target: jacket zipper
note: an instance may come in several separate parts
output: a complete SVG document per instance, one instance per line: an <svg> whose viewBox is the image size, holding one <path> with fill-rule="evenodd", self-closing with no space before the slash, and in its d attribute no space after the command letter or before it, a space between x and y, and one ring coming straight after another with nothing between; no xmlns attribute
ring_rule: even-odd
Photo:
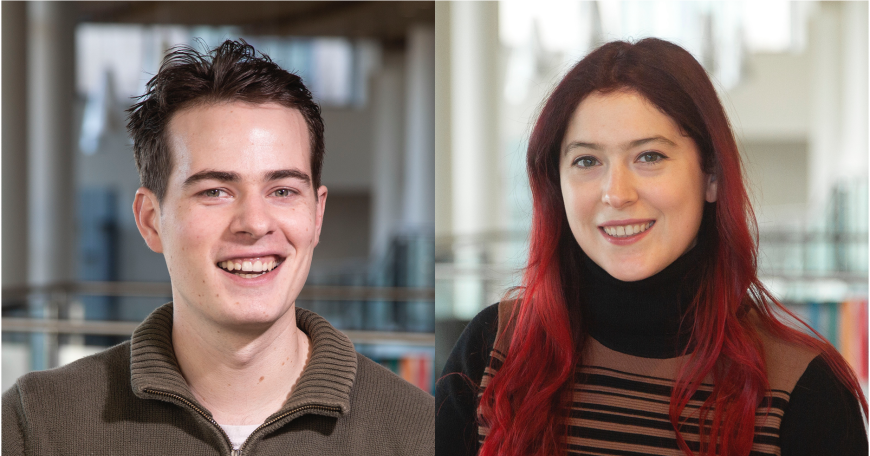
<svg viewBox="0 0 870 456"><path fill-rule="evenodd" d="M143 389L148 393L166 396L174 398L184 403L197 412L219 429L231 448L231 456L241 456L244 448L250 439L250 435L238 450L232 449L233 445L230 439L222 427L216 421L195 405L181 396L171 393L149 389ZM310 409L317 409L326 411L339 412L341 408L316 405L306 405L289 411L262 424L255 429L251 434L252 435L264 427L269 425L285 417L298 412Z"/></svg>
<svg viewBox="0 0 870 456"><path fill-rule="evenodd" d="M233 447L232 443L229 437L220 425L216 421L195 405L181 396L171 393L149 389L144 389L145 392L171 397L176 399L184 403L197 412L219 429L231 448L231 456L237 456L236 450L232 449Z"/></svg>
<svg viewBox="0 0 870 456"><path fill-rule="evenodd" d="M333 412L340 412L340 407L333 407L317 405L305 405L307 406L302 406L289 411L282 414L269 421L265 422L255 429L240 447L237 454L232 455L235 456L240 456L243 450L250 439L250 437L259 430L280 420L287 416L306 410L315 409Z"/></svg>

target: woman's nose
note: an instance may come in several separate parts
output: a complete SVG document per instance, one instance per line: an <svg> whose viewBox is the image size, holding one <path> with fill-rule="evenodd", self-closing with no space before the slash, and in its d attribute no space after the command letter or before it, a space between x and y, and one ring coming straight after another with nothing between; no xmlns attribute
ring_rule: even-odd
<svg viewBox="0 0 870 456"><path fill-rule="evenodd" d="M630 171L619 165L615 165L610 167L603 183L602 196L602 202L605 204L615 208L620 208L630 204L637 200L637 194L633 177Z"/></svg>

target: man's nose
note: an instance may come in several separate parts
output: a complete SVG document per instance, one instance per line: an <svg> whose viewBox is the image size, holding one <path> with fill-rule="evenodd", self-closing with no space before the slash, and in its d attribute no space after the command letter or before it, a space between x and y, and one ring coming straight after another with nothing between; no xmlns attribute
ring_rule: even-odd
<svg viewBox="0 0 870 456"><path fill-rule="evenodd" d="M264 199L255 195L245 195L239 202L235 216L231 226L232 232L238 234L246 234L253 238L258 239L269 234L274 231L274 220L267 204Z"/></svg>
<svg viewBox="0 0 870 456"><path fill-rule="evenodd" d="M618 164L609 167L609 168L603 184L602 195L602 202L605 204L615 208L620 208L629 205L637 200L638 197L635 185L633 174L626 167Z"/></svg>

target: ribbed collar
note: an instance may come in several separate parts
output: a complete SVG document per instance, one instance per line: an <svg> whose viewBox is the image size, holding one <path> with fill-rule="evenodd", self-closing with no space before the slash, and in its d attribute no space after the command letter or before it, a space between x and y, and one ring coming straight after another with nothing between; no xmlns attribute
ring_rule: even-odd
<svg viewBox="0 0 870 456"><path fill-rule="evenodd" d="M357 372L357 356L352 342L342 333L330 325L325 319L310 311L296 307L296 325L309 336L312 348L310 358L295 386L290 397L281 410L272 415L267 421L292 411L298 410L330 416L350 413L350 395ZM131 339L131 382L135 395L144 399L172 400L154 391L176 395L196 406L211 417L210 412L197 402L181 374L173 349L171 336L173 313L172 302L155 309L134 332ZM313 406L327 407L339 412L331 411Z"/></svg>
<svg viewBox="0 0 870 456"><path fill-rule="evenodd" d="M684 316L700 286L701 264L705 249L697 245L657 274L636 282L624 282L613 277L590 259L584 255L585 278L581 293L584 309L584 316L588 319L590 335L603 345L613 350L630 355L649 358L671 358L681 355L688 343L693 317L689 315Z"/></svg>

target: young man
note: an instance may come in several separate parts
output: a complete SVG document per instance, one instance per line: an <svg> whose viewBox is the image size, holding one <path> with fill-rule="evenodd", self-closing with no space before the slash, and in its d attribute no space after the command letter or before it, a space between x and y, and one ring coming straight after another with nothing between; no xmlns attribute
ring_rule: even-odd
<svg viewBox="0 0 870 456"><path fill-rule="evenodd" d="M130 108L129 128L142 184L132 205L137 225L149 248L164 255L172 282L173 302L154 311L133 334L131 341L58 369L27 374L3 395L3 454L205 454L434 455L434 399L356 352L348 338L314 313L295 307L295 301L306 280L323 219L328 190L319 183L324 151L321 112L298 77L283 70L245 43L228 41L206 56L186 47L170 52L139 103Z"/></svg>

